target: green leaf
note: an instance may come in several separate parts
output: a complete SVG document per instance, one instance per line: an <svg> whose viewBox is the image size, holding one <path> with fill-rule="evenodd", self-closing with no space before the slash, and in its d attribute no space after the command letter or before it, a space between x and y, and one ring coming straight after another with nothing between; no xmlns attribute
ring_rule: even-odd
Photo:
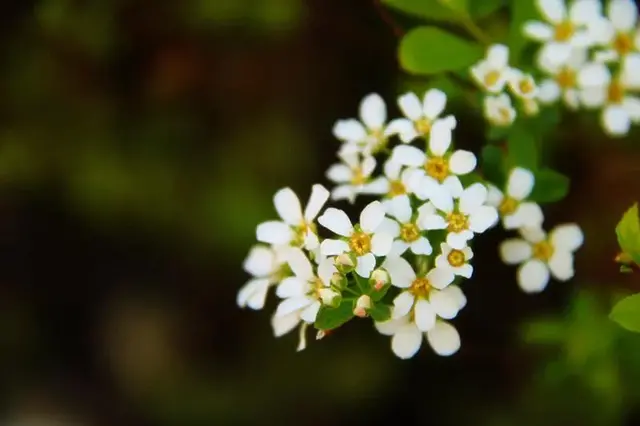
<svg viewBox="0 0 640 426"><path fill-rule="evenodd" d="M440 4L455 12L457 16L461 14L466 15L469 13L468 10L469 7L468 0L438 0Z"/></svg>
<svg viewBox="0 0 640 426"><path fill-rule="evenodd" d="M517 0L511 2L511 14L508 46L510 50L510 64L514 66L519 65L522 52L528 42L523 33L523 26L525 22L532 19L536 19L538 15L534 1Z"/></svg>
<svg viewBox="0 0 640 426"><path fill-rule="evenodd" d="M372 300L372 301L376 302L381 300L387 293L391 286L388 282L379 290L375 290L375 288L372 288L372 290L370 294L369 294Z"/></svg>
<svg viewBox="0 0 640 426"><path fill-rule="evenodd" d="M502 141L506 139L510 133L511 127L507 126L490 126L487 130L485 136L487 140L492 141Z"/></svg>
<svg viewBox="0 0 640 426"><path fill-rule="evenodd" d="M537 170L538 155L536 141L534 135L526 128L516 125L511 131L507 141L509 169L510 168L517 166L523 167L532 171Z"/></svg>
<svg viewBox="0 0 640 426"><path fill-rule="evenodd" d="M631 331L640 332L640 294L636 294L627 297L618 302L611 311L610 316L611 319L616 322L624 328Z"/></svg>
<svg viewBox="0 0 640 426"><path fill-rule="evenodd" d="M631 208L627 210L616 227L616 233L619 245L623 252L629 256L636 264L640 265L640 220L638 212L638 203L635 203Z"/></svg>
<svg viewBox="0 0 640 426"><path fill-rule="evenodd" d="M488 16L492 14L499 9L505 5L505 0L471 0L468 8L471 15L475 18L480 18Z"/></svg>
<svg viewBox="0 0 640 426"><path fill-rule="evenodd" d="M466 4L469 12L473 18L478 19L488 16L504 4L504 0L405 0L382 0L382 3L398 11L408 15L432 21L456 21L461 18L460 13L456 9ZM452 2L450 7L446 2Z"/></svg>
<svg viewBox="0 0 640 426"><path fill-rule="evenodd" d="M482 162L482 172L487 179L498 187L502 187L505 181L504 163L502 150L498 146L492 145L486 145L482 150L481 154Z"/></svg>
<svg viewBox="0 0 640 426"><path fill-rule="evenodd" d="M569 178L560 173L550 169L542 169L535 172L535 186L529 198L530 200L541 203L546 203L558 201L564 198L567 194L569 190Z"/></svg>
<svg viewBox="0 0 640 426"><path fill-rule="evenodd" d="M462 70L467 68L482 58L485 50L479 45L461 38L435 27L420 27L409 32L401 41L399 51L400 63L405 70L411 73L425 75L430 75L450 71Z"/></svg>
<svg viewBox="0 0 640 426"><path fill-rule="evenodd" d="M389 305L381 304L375 304L372 308L368 310L368 312L372 319L377 322L383 322L389 320L391 316L391 308Z"/></svg>
<svg viewBox="0 0 640 426"><path fill-rule="evenodd" d="M321 307L316 318L315 327L320 330L329 330L334 329L342 325L354 317L353 310L353 300L343 300L341 304L337 308L333 308L325 306Z"/></svg>

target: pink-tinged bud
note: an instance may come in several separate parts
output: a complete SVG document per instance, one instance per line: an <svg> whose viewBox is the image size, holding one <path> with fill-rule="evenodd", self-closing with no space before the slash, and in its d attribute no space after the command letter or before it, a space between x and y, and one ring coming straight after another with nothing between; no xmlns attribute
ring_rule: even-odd
<svg viewBox="0 0 640 426"><path fill-rule="evenodd" d="M341 266L350 268L355 266L355 264L353 260L349 254L344 253L337 256L336 255L335 262L336 266Z"/></svg>
<svg viewBox="0 0 640 426"><path fill-rule="evenodd" d="M353 311L354 315L359 316L357 317L363 318L367 316L367 309L371 309L371 298L367 295L361 295L356 302L356 306Z"/></svg>
<svg viewBox="0 0 640 426"><path fill-rule="evenodd" d="M385 285L389 282L389 275L384 269L378 269L372 272L371 279L372 283L373 281L373 286L376 291L382 290Z"/></svg>
<svg viewBox="0 0 640 426"><path fill-rule="evenodd" d="M323 330L318 330L317 334L316 335L316 340L320 340L325 337L327 333Z"/></svg>

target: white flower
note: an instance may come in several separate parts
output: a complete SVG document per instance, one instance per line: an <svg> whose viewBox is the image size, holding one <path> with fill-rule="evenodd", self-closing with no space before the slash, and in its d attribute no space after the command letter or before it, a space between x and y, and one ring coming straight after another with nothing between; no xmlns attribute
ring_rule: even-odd
<svg viewBox="0 0 640 426"><path fill-rule="evenodd" d="M595 57L596 61L611 62L626 58L629 55L636 55L640 47L640 29L637 28L638 12L635 2L631 0L612 0L608 3L607 12L608 19L600 19L593 27L594 37L598 44L602 45L604 49L596 52Z"/></svg>
<svg viewBox="0 0 640 426"><path fill-rule="evenodd" d="M551 275L556 279L562 281L568 280L574 275L573 262L573 253L582 245L584 237L582 232L576 224L567 224L558 226L550 232L549 237L541 228L525 228L521 229L522 238L507 239L500 245L500 255L503 261L508 264L521 264L518 270L517 281L522 290L528 293L540 292L545 288Z"/></svg>
<svg viewBox="0 0 640 426"><path fill-rule="evenodd" d="M338 154L343 163L334 164L328 169L326 174L328 179L338 185L331 191L331 198L334 200L340 200L345 199L352 203L355 202L357 195L361 193L365 187L371 180L371 176L376 166L376 161L373 157L367 156L361 159L361 155L354 153L354 154L342 152Z"/></svg>
<svg viewBox="0 0 640 426"><path fill-rule="evenodd" d="M530 100L535 99L538 95L538 87L532 75L523 73L521 70L516 69L512 69L508 76L509 87L515 96L521 99Z"/></svg>
<svg viewBox="0 0 640 426"><path fill-rule="evenodd" d="M509 56L509 50L507 46L500 44L495 44L490 46L487 52L486 58L482 60L471 68L471 75L483 89L491 93L498 93L502 92L508 80L510 72L510 68L508 64Z"/></svg>
<svg viewBox="0 0 640 426"><path fill-rule="evenodd" d="M422 103L415 93L407 93L399 97L398 102L400 108L406 118L396 119L389 124L389 128L393 133L397 133L402 142L409 143L417 137L427 135L431 130L433 124L443 112L446 106L447 97L445 93L437 89L431 89L425 93ZM456 121L454 116L450 115L441 119L452 129L456 127Z"/></svg>
<svg viewBox="0 0 640 426"><path fill-rule="evenodd" d="M374 93L367 96L362 100L359 110L360 120L354 119L340 120L334 125L333 132L334 136L345 143L347 150L353 153L363 153L367 155L373 154L381 149L386 145L388 138L392 133L390 128L385 125L387 118L387 112L385 102L379 95Z"/></svg>
<svg viewBox="0 0 640 426"><path fill-rule="evenodd" d="M526 169L519 167L515 167L510 172L507 180L506 191L506 197L500 189L492 185L488 185L488 196L487 203L497 208L502 218L503 227L508 230L526 227L540 227L544 219L542 211L538 204L526 200L533 190L535 178L532 172Z"/></svg>
<svg viewBox="0 0 640 426"><path fill-rule="evenodd" d="M386 256L391 249L393 236L379 230L385 216L385 209L379 201L373 201L361 211L359 224L355 228L344 211L334 208L329 208L317 219L321 225L344 238L340 239L327 239L322 242L320 249L323 256L333 256L348 252L353 253L357 258L356 273L367 279L376 265L376 256Z"/></svg>
<svg viewBox="0 0 640 426"><path fill-rule="evenodd" d="M594 41L593 28L601 18L601 4L599 0L576 0L572 2L568 12L564 0L536 0L536 4L542 16L548 22L530 21L524 24L524 34L537 41L545 43L540 52L538 59L539 63L548 62L559 64L567 61L573 48L586 48L591 46Z"/></svg>
<svg viewBox="0 0 640 426"><path fill-rule="evenodd" d="M302 311L295 311L290 314L278 317L274 315L271 319L271 323L275 337L280 337L289 332L299 325L299 343L297 347L297 351L303 351L306 347L306 330L309 324L301 320L300 315Z"/></svg>
<svg viewBox="0 0 640 426"><path fill-rule="evenodd" d="M383 166L384 175L374 179L363 187L360 192L361 194L376 195L382 195L389 199L399 196L406 196L412 193L413 183L416 179L415 170L408 168L403 169L403 165L388 159Z"/></svg>
<svg viewBox="0 0 640 426"><path fill-rule="evenodd" d="M409 248L415 255L430 255L433 251L430 242L423 234L424 229L419 224L419 219L421 208L418 209L417 215L414 214L408 197L397 197L390 201L388 212L390 216L394 217L397 221L389 221L388 232L393 236L394 240L390 255L400 256Z"/></svg>
<svg viewBox="0 0 640 426"><path fill-rule="evenodd" d="M392 153L391 160L417 171L411 178L416 185L412 189L420 199L426 199L433 184L440 184L450 175L465 175L476 169L477 159L473 153L463 150L456 150L450 154L449 150L452 140L452 130L445 121L439 120L434 123L429 136L428 154L416 147L408 145L402 145L395 147ZM424 177L428 178L426 183Z"/></svg>
<svg viewBox="0 0 640 426"><path fill-rule="evenodd" d="M448 356L452 355L458 351L461 345L459 333L454 326L447 322L439 320L436 323L428 332L422 333L418 328L415 323L410 321L409 315L398 319L394 319L384 322L376 322L375 327L382 335L392 336L391 347L394 354L401 359L407 359L412 357L417 353L421 346L422 342L422 335L424 334L430 346L437 355L444 356Z"/></svg>
<svg viewBox="0 0 640 426"><path fill-rule="evenodd" d="M539 89L539 98L541 102L548 104L554 103L561 97L567 107L574 110L578 109L580 102L578 83L578 75L587 61L587 49L572 49L569 59L563 64L558 64L544 60L540 64L541 70L553 77L541 82Z"/></svg>
<svg viewBox="0 0 640 426"><path fill-rule="evenodd" d="M486 119L494 126L508 126L512 124L516 117L516 111L511 102L511 98L506 94L504 93L496 96L488 95L484 97L484 114Z"/></svg>
<svg viewBox="0 0 640 426"><path fill-rule="evenodd" d="M284 253L285 249L255 245L250 251L243 263L243 267L245 271L253 276L239 291L237 295L237 302L238 306L243 307L247 306L252 309L257 310L263 309L267 293L269 287L277 283L283 278L282 267L285 262Z"/></svg>
<svg viewBox="0 0 640 426"><path fill-rule="evenodd" d="M469 279L473 273L473 267L468 263L473 257L473 252L471 248L467 246L460 249L455 249L445 243L441 243L441 254L436 257L435 263L436 267L444 269L448 268L455 274Z"/></svg>
<svg viewBox="0 0 640 426"><path fill-rule="evenodd" d="M434 189L431 198L431 210L430 214L425 213L421 218L421 226L425 229L447 229L446 243L455 249L462 250L475 233L483 233L497 222L498 216L496 208L485 204L487 200L487 190L485 186L479 183L473 184L465 189L463 189L459 179L455 176L446 180L443 186Z"/></svg>
<svg viewBox="0 0 640 426"><path fill-rule="evenodd" d="M313 323L322 304L330 304L338 294L331 287L331 278L337 270L331 259L321 258L317 268L317 273L314 273L312 264L305 254L299 248L291 248L286 255L288 264L295 276L284 278L276 289L276 295L284 300L278 306L275 314L276 318L284 317L296 312L300 312L299 319L308 323Z"/></svg>
<svg viewBox="0 0 640 426"><path fill-rule="evenodd" d="M258 241L276 245L288 245L303 246L310 251L318 247L318 239L315 229L315 219L329 197L329 192L322 185L314 184L308 202L303 214L299 199L290 188L283 188L275 194L273 201L281 221L267 221L258 225L256 233Z"/></svg>

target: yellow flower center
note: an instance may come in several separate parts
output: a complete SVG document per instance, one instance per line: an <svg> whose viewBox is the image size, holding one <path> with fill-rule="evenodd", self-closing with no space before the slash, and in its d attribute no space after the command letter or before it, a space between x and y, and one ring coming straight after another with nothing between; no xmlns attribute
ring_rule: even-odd
<svg viewBox="0 0 640 426"><path fill-rule="evenodd" d="M418 228L415 224L411 223L407 223L402 225L400 233L400 237L403 241L408 242L413 242L417 240L420 236L420 232Z"/></svg>
<svg viewBox="0 0 640 426"><path fill-rule="evenodd" d="M613 42L613 47L616 52L621 56L628 54L632 50L634 46L634 42L630 35L626 33L618 33L615 38Z"/></svg>
<svg viewBox="0 0 640 426"><path fill-rule="evenodd" d="M315 223L307 223L303 221L299 226L294 228L294 237L292 241L292 245L297 246L301 246L303 245L308 231L310 231L317 235L317 228Z"/></svg>
<svg viewBox="0 0 640 426"><path fill-rule="evenodd" d="M573 24L569 21L565 21L555 26L555 32L554 37L556 41L565 42L571 38L575 32L575 28Z"/></svg>
<svg viewBox="0 0 640 426"><path fill-rule="evenodd" d="M431 285L428 279L423 277L415 279L410 286L409 291L416 297L423 298L427 298L431 289Z"/></svg>
<svg viewBox="0 0 640 426"><path fill-rule="evenodd" d="M431 121L426 118L421 118L415 122L415 125L416 129L420 134L425 135L429 133L431 128Z"/></svg>
<svg viewBox="0 0 640 426"><path fill-rule="evenodd" d="M447 260L450 265L454 267L459 267L465 264L466 259L465 255L462 251L454 249L450 251L450 252L447 256Z"/></svg>
<svg viewBox="0 0 640 426"><path fill-rule="evenodd" d="M498 208L499 212L503 216L509 215L514 213L518 206L518 201L510 197L505 197L500 204Z"/></svg>
<svg viewBox="0 0 640 426"><path fill-rule="evenodd" d="M624 97L625 92L624 87L618 80L613 80L610 84L608 88L608 101L613 104L620 104Z"/></svg>
<svg viewBox="0 0 640 426"><path fill-rule="evenodd" d="M351 184L356 186L361 185L363 185L366 181L366 177L365 177L361 167L357 167L353 169L353 175L351 180Z"/></svg>
<svg viewBox="0 0 640 426"><path fill-rule="evenodd" d="M537 243L533 245L533 257L542 261L548 261L554 253L554 248L549 242L545 240Z"/></svg>
<svg viewBox="0 0 640 426"><path fill-rule="evenodd" d="M576 83L576 76L575 71L567 67L563 67L556 76L556 81L559 86L563 89L569 89L575 87Z"/></svg>
<svg viewBox="0 0 640 426"><path fill-rule="evenodd" d="M371 153L374 154L384 149L386 145L388 140L384 134L383 129L374 129L369 131L369 137L374 141L373 145L371 149Z"/></svg>
<svg viewBox="0 0 640 426"><path fill-rule="evenodd" d="M483 82L486 87L490 87L495 85L499 80L501 76L501 75L500 71L496 70L492 70L488 72L484 75L484 77Z"/></svg>
<svg viewBox="0 0 640 426"><path fill-rule="evenodd" d="M398 180L391 180L389 184L389 188L388 195L390 197L394 197L400 195L406 194L406 188L402 181Z"/></svg>
<svg viewBox="0 0 640 426"><path fill-rule="evenodd" d="M424 163L424 168L427 174L440 182L444 181L449 174L449 166L447 160L441 157L431 157Z"/></svg>
<svg viewBox="0 0 640 426"><path fill-rule="evenodd" d="M356 232L352 234L349 240L349 246L351 250L359 256L369 253L371 248L371 237L367 234L363 232Z"/></svg>
<svg viewBox="0 0 640 426"><path fill-rule="evenodd" d="M319 277L315 277L311 283L312 287L310 294L314 296L319 299L321 298L320 293L321 289L327 288Z"/></svg>
<svg viewBox="0 0 640 426"><path fill-rule="evenodd" d="M519 85L519 89L522 94L527 95L531 93L535 90L535 86L530 78L524 78L519 81L518 87Z"/></svg>
<svg viewBox="0 0 640 426"><path fill-rule="evenodd" d="M454 212L449 214L447 218L448 224L448 231L451 232L457 233L468 229L468 218L463 214L458 212Z"/></svg>

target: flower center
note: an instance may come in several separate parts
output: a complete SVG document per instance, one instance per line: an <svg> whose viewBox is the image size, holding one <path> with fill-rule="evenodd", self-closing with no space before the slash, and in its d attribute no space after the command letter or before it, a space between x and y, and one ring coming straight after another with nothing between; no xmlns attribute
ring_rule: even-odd
<svg viewBox="0 0 640 426"><path fill-rule="evenodd" d="M398 180L391 180L389 183L389 189L388 193L389 197L394 197L400 195L406 194L406 188L402 181Z"/></svg>
<svg viewBox="0 0 640 426"><path fill-rule="evenodd" d="M447 260L450 265L454 267L459 267L465 264L466 258L463 252L459 250L454 249L450 251L450 252L447 256Z"/></svg>
<svg viewBox="0 0 640 426"><path fill-rule="evenodd" d="M535 89L535 87L531 79L529 78L524 78L520 80L518 84L520 92L525 95L531 94Z"/></svg>
<svg viewBox="0 0 640 426"><path fill-rule="evenodd" d="M563 67L556 76L556 81L559 86L563 89L567 89L575 87L576 83L576 76L575 71L567 67Z"/></svg>
<svg viewBox="0 0 640 426"><path fill-rule="evenodd" d="M499 80L501 76L501 75L500 71L496 70L491 70L484 75L484 77L483 81L485 86L490 87L495 85Z"/></svg>
<svg viewBox="0 0 640 426"><path fill-rule="evenodd" d="M449 174L449 169L448 162L444 158L440 157L431 157L425 162L424 168L427 174L440 182L444 181Z"/></svg>
<svg viewBox="0 0 640 426"><path fill-rule="evenodd" d="M359 256L369 253L371 248L371 237L367 234L363 232L356 232L349 238L349 246L351 250Z"/></svg>
<svg viewBox="0 0 640 426"><path fill-rule="evenodd" d="M556 41L565 42L571 38L575 32L575 28L573 24L569 21L565 21L555 26L555 32L554 37Z"/></svg>
<svg viewBox="0 0 640 426"><path fill-rule="evenodd" d="M431 128L431 121L426 118L421 118L415 122L415 125L416 129L420 134L424 135L428 134Z"/></svg>
<svg viewBox="0 0 640 426"><path fill-rule="evenodd" d="M312 288L312 289L310 293L312 295L319 299L321 298L320 291L324 288L326 288L322 281L319 277L314 277L310 283Z"/></svg>
<svg viewBox="0 0 640 426"><path fill-rule="evenodd" d="M449 214L447 218L448 224L448 231L451 232L458 233L467 229L468 229L468 221L467 216L461 213L457 212L452 212L454 213Z"/></svg>
<svg viewBox="0 0 640 426"><path fill-rule="evenodd" d="M618 33L615 38L613 42L613 48L619 55L623 56L629 53L634 47L634 43L631 37L626 33Z"/></svg>
<svg viewBox="0 0 640 426"><path fill-rule="evenodd" d="M317 235L317 226L313 223L306 223L304 220L299 226L294 228L294 237L292 241L292 245L297 246L303 246L308 231L310 231Z"/></svg>
<svg viewBox="0 0 640 426"><path fill-rule="evenodd" d="M554 253L554 248L549 242L545 240L537 243L533 245L533 257L542 261L548 261Z"/></svg>
<svg viewBox="0 0 640 426"><path fill-rule="evenodd" d="M387 139L382 129L373 129L369 131L369 136L372 142L371 153L374 154L380 151L385 147L387 143Z"/></svg>
<svg viewBox="0 0 640 426"><path fill-rule="evenodd" d="M401 239L406 242L412 242L417 240L420 236L420 232L418 228L415 224L411 223L407 223L402 225L401 229L400 234Z"/></svg>
<svg viewBox="0 0 640 426"><path fill-rule="evenodd" d="M365 177L361 167L357 167L353 169L353 173L351 181L351 184L355 186L363 185L366 181L366 177Z"/></svg>
<svg viewBox="0 0 640 426"><path fill-rule="evenodd" d="M623 100L625 91L623 85L617 80L613 80L610 84L608 88L608 99L610 103L616 104L620 104Z"/></svg>
<svg viewBox="0 0 640 426"><path fill-rule="evenodd" d="M431 285L428 279L423 277L415 279L410 286L409 291L415 296L421 298L427 298L431 289Z"/></svg>
<svg viewBox="0 0 640 426"><path fill-rule="evenodd" d="M511 112L509 108L505 107L500 107L497 112L498 112L498 116L501 123L509 123L511 120Z"/></svg>
<svg viewBox="0 0 640 426"><path fill-rule="evenodd" d="M505 197L500 204L498 208L499 211L502 216L510 215L514 213L516 210L518 205L518 201L510 197Z"/></svg>

